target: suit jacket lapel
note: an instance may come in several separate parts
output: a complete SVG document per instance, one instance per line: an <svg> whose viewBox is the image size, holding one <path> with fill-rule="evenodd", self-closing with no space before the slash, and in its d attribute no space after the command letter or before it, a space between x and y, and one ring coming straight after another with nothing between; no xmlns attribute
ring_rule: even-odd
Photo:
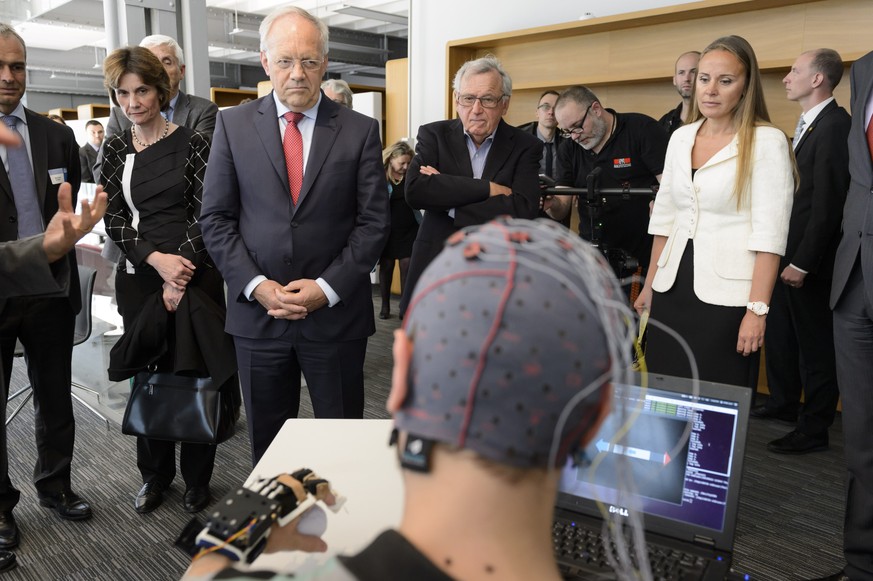
<svg viewBox="0 0 873 581"><path fill-rule="evenodd" d="M9 203L14 204L14 197L8 175L4 167L0 166L0 183L0 187L6 194L8 198Z"/></svg>
<svg viewBox="0 0 873 581"><path fill-rule="evenodd" d="M508 131L508 127L502 118L494 135L492 144L487 157L485 166L483 170L482 179L490 181L498 172L512 152L513 148L513 139L512 132Z"/></svg>
<svg viewBox="0 0 873 581"><path fill-rule="evenodd" d="M340 106L322 95L317 115L308 157L306 161L301 191L294 212L302 205L303 201L310 191L332 147L341 128L336 117Z"/></svg>
<svg viewBox="0 0 873 581"><path fill-rule="evenodd" d="M289 191L288 179L282 144L280 139L278 115L272 93L263 98L254 121L255 129L261 141L267 156L285 187L286 192Z"/></svg>
<svg viewBox="0 0 873 581"><path fill-rule="evenodd" d="M189 99L187 95L180 91L178 97L171 121L177 125L183 126L187 126L187 122L190 109L189 108Z"/></svg>
<svg viewBox="0 0 873 581"><path fill-rule="evenodd" d="M47 138L45 129L36 118L36 114L25 109L25 114L27 119L32 161L35 179L36 190L38 198L39 206L42 210L45 206L46 188L46 182L48 174L48 161Z"/></svg>
<svg viewBox="0 0 873 581"><path fill-rule="evenodd" d="M804 131L800 137L798 142L794 149L795 153L799 152L818 123L822 119L828 114L837 108L837 104L835 100L833 100L821 110L813 121Z"/></svg>
<svg viewBox="0 0 873 581"><path fill-rule="evenodd" d="M466 139L463 130L463 126L460 120L456 119L448 126L447 135L447 142L452 145L449 149L453 156L456 165L459 169L459 174L472 177L473 173L472 164L467 146Z"/></svg>

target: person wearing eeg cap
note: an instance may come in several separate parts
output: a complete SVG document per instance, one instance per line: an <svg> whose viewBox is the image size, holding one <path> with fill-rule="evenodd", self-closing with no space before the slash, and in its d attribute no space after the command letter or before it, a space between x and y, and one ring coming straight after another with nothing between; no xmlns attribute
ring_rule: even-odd
<svg viewBox="0 0 873 581"><path fill-rule="evenodd" d="M456 233L419 279L401 330L395 331L394 364L388 407L395 419L395 440L403 468L405 500L400 528L386 531L358 555L333 559L305 579L501 579L560 579L552 548L552 517L561 468L591 439L611 405L611 382L621 381L630 363L630 313L615 277L596 249L555 222L501 219ZM292 524L272 531L266 550L325 550L321 539L301 535ZM196 560L186 579L206 578L230 564L215 554ZM218 574L221 579L247 578L244 572L229 569Z"/></svg>

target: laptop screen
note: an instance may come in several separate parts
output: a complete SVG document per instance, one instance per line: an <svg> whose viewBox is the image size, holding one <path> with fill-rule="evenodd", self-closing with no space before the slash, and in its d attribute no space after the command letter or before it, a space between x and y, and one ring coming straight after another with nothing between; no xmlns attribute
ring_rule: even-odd
<svg viewBox="0 0 873 581"><path fill-rule="evenodd" d="M742 462L745 446L751 391L743 388L699 381L699 390L695 395L691 380L670 377L648 375L648 388L637 385L615 385L613 410L586 449L578 466L567 465L562 473L558 506L599 518L603 515L597 505L599 500L609 512L626 515L629 508L635 507L644 513L645 530L687 540L701 538L712 539L716 547L728 550L732 546ZM618 485L617 468L629 474L634 492Z"/></svg>

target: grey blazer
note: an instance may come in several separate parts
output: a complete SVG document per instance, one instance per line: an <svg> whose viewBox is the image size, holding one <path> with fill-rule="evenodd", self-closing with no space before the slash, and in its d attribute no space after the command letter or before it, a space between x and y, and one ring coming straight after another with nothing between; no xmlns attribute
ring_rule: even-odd
<svg viewBox="0 0 873 581"><path fill-rule="evenodd" d="M66 291L69 284L69 264L67 260L60 259L50 266L47 261L45 253L42 248L43 234L19 240L0 243L0 311L4 303L3 299L16 296L50 294L55 295Z"/></svg>
<svg viewBox="0 0 873 581"><path fill-rule="evenodd" d="M873 51L854 62L850 72L852 117L848 140L850 182L843 213L842 230L843 234L836 254L830 303L831 308L835 307L845 288L859 252L862 269L867 273L873 272L873 204L871 200L873 192L873 163L865 132L865 109L873 87ZM865 291L868 301L873 302L873 285L865 284Z"/></svg>

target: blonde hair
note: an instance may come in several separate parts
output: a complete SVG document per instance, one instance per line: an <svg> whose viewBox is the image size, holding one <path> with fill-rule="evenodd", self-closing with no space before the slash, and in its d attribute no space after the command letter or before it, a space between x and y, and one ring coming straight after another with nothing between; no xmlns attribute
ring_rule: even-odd
<svg viewBox="0 0 873 581"><path fill-rule="evenodd" d="M398 141L383 150L382 158L383 160L383 168L387 171L391 160L394 158L405 155L412 157L414 157L414 152L410 145L404 141Z"/></svg>
<svg viewBox="0 0 873 581"><path fill-rule="evenodd" d="M772 126L765 101L760 71L755 53L748 41L739 36L732 35L719 38L708 45L701 54L701 58L712 51L725 51L737 58L743 68L745 76L745 89L733 113L733 119L738 141L738 157L734 188L738 209L746 204L750 195L748 191L751 178L756 126ZM692 98L691 121L698 121L704 117L698 107L696 98L697 84L695 83Z"/></svg>

